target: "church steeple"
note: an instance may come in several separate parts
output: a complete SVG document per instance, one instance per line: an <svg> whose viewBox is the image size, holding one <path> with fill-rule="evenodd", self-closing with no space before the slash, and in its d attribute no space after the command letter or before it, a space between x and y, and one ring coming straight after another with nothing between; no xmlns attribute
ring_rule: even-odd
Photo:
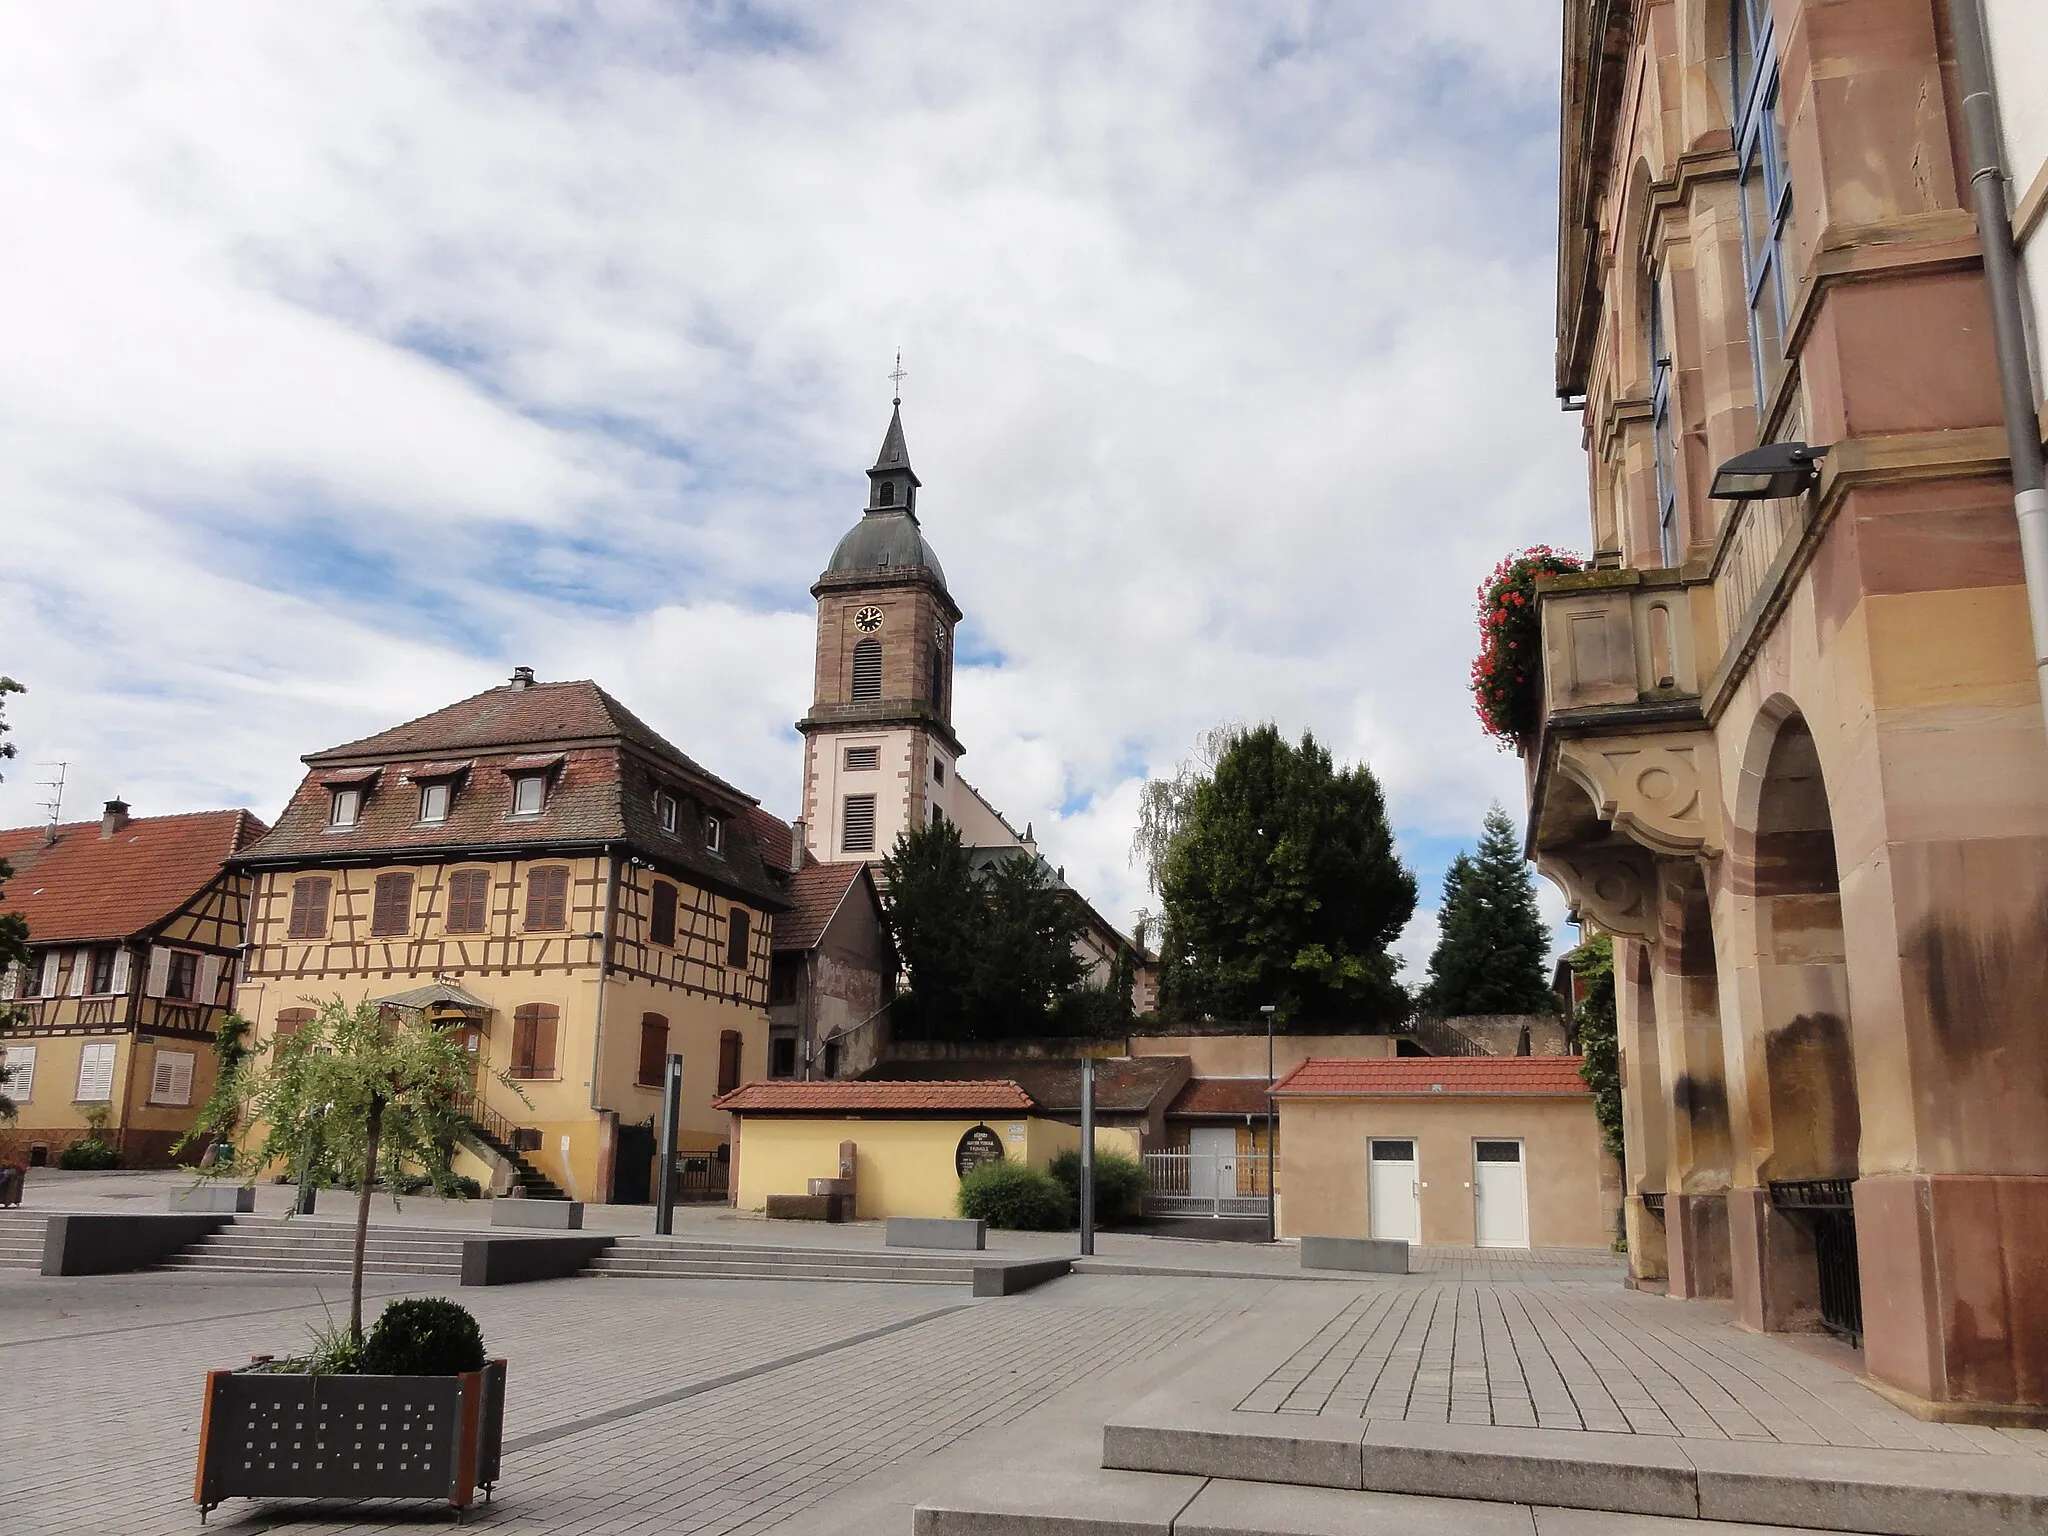
<svg viewBox="0 0 2048 1536"><path fill-rule="evenodd" d="M892 416L875 465L867 473L871 481L869 514L900 510L908 513L915 520L915 496L921 482L910 466L901 420L900 397L893 401Z"/></svg>

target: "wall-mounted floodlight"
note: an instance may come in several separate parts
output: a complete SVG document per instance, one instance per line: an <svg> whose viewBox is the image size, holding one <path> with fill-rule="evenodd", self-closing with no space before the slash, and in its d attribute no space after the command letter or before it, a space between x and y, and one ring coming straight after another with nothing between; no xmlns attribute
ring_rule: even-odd
<svg viewBox="0 0 2048 1536"><path fill-rule="evenodd" d="M1716 470L1709 494L1712 499L1734 500L1784 498L1803 494L1819 480L1818 460L1830 451L1827 445L1811 447L1801 442L1770 443L1730 459Z"/></svg>

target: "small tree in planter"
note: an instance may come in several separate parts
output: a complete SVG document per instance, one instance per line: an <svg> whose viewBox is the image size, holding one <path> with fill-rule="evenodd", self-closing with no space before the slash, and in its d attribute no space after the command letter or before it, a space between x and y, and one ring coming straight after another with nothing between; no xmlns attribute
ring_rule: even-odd
<svg viewBox="0 0 2048 1536"><path fill-rule="evenodd" d="M462 1193L450 1167L450 1150L467 1125L456 1106L471 1087L474 1060L456 1040L411 1010L384 1009L366 1000L351 1006L337 997L323 1004L299 1031L223 1061L224 1081L202 1112L194 1133L213 1136L221 1151L201 1177L251 1182L266 1168L331 1169L339 1183L359 1190L351 1268L350 1335L361 1346L363 1268L373 1185L380 1177L396 1198L411 1170L419 1169L445 1198Z"/></svg>
<svg viewBox="0 0 2048 1536"><path fill-rule="evenodd" d="M200 1177L248 1182L273 1165L325 1170L358 1190L347 1328L319 1338L309 1358L261 1362L257 1370L209 1372L195 1496L204 1513L227 1497L434 1497L462 1507L498 1477L505 1362L484 1359L481 1336L466 1310L447 1300L415 1298L392 1302L366 1340L362 1322L363 1273L371 1195L379 1178L396 1196L416 1169L445 1197L460 1194L449 1153L467 1123L456 1107L470 1090L474 1064L458 1042L415 1013L336 999L322 1005L296 1034L221 1058L224 1079L195 1128L221 1150ZM313 1428L313 1440L281 1449L274 1426L281 1412ZM396 1427L371 1450L357 1432L372 1419Z"/></svg>
<svg viewBox="0 0 2048 1536"><path fill-rule="evenodd" d="M1503 559L1477 593L1480 647L1471 668L1470 683L1479 720L1486 733L1511 751L1525 751L1535 740L1541 721L1542 638L1535 585L1540 577L1580 572L1586 567L1578 557L1536 545Z"/></svg>

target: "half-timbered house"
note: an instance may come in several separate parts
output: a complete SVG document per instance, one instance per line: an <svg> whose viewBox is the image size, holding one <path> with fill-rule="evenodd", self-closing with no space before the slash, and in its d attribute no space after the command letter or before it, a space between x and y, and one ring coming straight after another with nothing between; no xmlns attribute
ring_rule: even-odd
<svg viewBox="0 0 2048 1536"><path fill-rule="evenodd" d="M165 1166L213 1087L215 1027L231 1003L248 880L226 866L231 857L263 833L264 825L244 809L131 819L127 803L107 801L101 821L0 831L0 857L13 867L4 905L28 920L31 960L0 977L0 1047L18 1117L0 1125L0 1162L47 1163L99 1121L127 1167Z"/></svg>
<svg viewBox="0 0 2048 1536"><path fill-rule="evenodd" d="M757 845L755 800L698 765L591 681L539 683L522 667L507 684L365 739L306 756L307 774L273 830L238 861L253 882L242 1004L262 1039L301 1026L328 996L412 1008L462 1035L479 1062L473 1115L492 1175L551 1182L579 1200L645 1200L667 1054L684 1057L680 1147L693 1156L721 1157L729 1123L710 1101L767 1068L767 1008L773 917L789 906L774 868Z"/></svg>

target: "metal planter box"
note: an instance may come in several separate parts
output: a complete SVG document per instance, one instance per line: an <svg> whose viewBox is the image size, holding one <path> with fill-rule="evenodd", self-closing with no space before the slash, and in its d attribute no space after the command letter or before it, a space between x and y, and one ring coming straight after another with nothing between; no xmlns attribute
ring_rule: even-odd
<svg viewBox="0 0 2048 1536"><path fill-rule="evenodd" d="M229 1497L343 1499L398 1498L442 1500L460 1511L471 1503L479 1486L488 1493L499 1477L506 1361L490 1360L481 1371L448 1376L304 1375L222 1370L208 1372L194 1494L204 1516Z"/></svg>

